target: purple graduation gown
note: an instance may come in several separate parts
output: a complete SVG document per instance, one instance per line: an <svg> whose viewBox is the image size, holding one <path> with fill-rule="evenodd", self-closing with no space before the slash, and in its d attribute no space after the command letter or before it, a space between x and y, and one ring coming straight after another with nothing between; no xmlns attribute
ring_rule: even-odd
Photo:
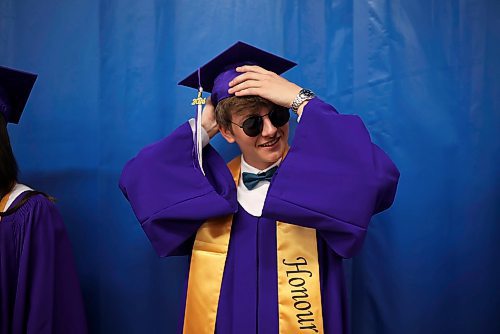
<svg viewBox="0 0 500 334"><path fill-rule="evenodd" d="M130 203L145 232L160 256L189 255L197 229L207 219L234 213L229 250L223 278L216 324L216 333L278 333L278 306L276 250L276 220L317 229L318 250L324 327L324 333L348 333L346 289L341 259L352 257L361 247L371 216L389 207L394 199L399 172L384 152L371 142L368 132L358 116L338 114L333 107L315 97L306 106L289 152L272 179L261 217L250 216L237 202L234 182L223 160L209 144L203 149L205 177L198 168L193 152L193 134L187 122L161 141L145 148L125 166L120 182L120 187ZM178 332L182 333L183 313L179 323Z"/></svg>
<svg viewBox="0 0 500 334"><path fill-rule="evenodd" d="M74 334L87 333L87 329L80 287L68 238L61 217L53 203L42 195L36 195L31 198L13 214L2 218L0 222L0 333L5 334ZM12 206L19 202L23 196L23 193L13 202Z"/></svg>

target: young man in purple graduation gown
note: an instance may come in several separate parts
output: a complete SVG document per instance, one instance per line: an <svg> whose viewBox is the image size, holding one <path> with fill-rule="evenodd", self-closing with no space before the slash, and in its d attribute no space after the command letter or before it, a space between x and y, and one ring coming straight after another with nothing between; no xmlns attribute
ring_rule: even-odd
<svg viewBox="0 0 500 334"><path fill-rule="evenodd" d="M371 216L390 207L394 199L399 172L384 152L371 142L368 132L359 117L340 114L329 104L279 75L296 64L243 43L238 42L180 83L195 88L201 86L212 93L203 112L201 133L197 133L194 119L185 123L164 139L145 148L125 166L119 185L159 256L190 255L197 230L210 218L233 215L231 234L216 313L215 333L282 333L283 320L279 310L277 275L277 221L314 229L316 234L323 330L309 327L302 332L348 333L347 299L341 259L354 256L361 247ZM237 186L221 157L207 141L220 131L228 142L237 143L242 153ZM293 142L288 152L289 107L300 116ZM202 169L198 166L196 137L203 136ZM182 315L178 331L187 331Z"/></svg>
<svg viewBox="0 0 500 334"><path fill-rule="evenodd" d="M54 205L45 195L17 182L17 164L12 151L7 130L7 123L18 123L22 112L36 78L36 75L15 70L0 66L0 226L0 334L48 334L87 333L87 329L80 287L68 238L60 214Z"/></svg>

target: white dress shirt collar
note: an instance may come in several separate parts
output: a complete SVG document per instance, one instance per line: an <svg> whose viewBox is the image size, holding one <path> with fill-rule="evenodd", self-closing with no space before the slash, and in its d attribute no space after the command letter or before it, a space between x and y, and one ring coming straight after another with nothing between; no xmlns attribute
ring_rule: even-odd
<svg viewBox="0 0 500 334"><path fill-rule="evenodd" d="M242 173L245 172L258 174L266 171L274 167L279 165L282 159L279 159L278 161L267 168L262 170L260 170L250 165L244 160L243 156L241 156L241 169L240 180L237 189L237 199L239 203L243 208L247 212L253 216L259 217L261 216L267 193L270 183L269 181L262 181L258 183L256 187L251 190L247 189L242 180Z"/></svg>

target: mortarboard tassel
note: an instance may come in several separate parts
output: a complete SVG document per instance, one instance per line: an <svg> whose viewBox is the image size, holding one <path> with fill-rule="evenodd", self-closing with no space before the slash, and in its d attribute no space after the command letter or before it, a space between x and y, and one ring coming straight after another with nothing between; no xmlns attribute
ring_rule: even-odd
<svg viewBox="0 0 500 334"><path fill-rule="evenodd" d="M203 150L202 143L201 129L202 113L203 106L206 102L206 99L202 97L203 89L201 85L200 74L200 69L198 69L198 79L199 85L197 98L193 99L192 105L197 105L196 115L195 140L194 150L195 148L195 154L198 160L199 166L204 176L205 174L203 169L202 154L202 148Z"/></svg>

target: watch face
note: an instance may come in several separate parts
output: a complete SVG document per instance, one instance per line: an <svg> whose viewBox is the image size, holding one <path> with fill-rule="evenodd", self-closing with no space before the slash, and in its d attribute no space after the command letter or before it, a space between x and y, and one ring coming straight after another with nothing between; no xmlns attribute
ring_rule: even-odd
<svg viewBox="0 0 500 334"><path fill-rule="evenodd" d="M307 98L314 97L314 93L312 91L305 89L303 90L302 90L300 95L302 96L300 97Z"/></svg>

